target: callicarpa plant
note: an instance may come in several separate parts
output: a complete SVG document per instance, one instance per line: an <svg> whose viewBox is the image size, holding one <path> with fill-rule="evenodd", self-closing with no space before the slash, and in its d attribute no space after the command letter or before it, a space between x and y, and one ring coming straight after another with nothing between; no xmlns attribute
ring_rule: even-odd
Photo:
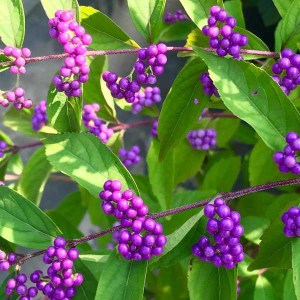
<svg viewBox="0 0 300 300"><path fill-rule="evenodd" d="M300 158L300 86L300 39L300 1L281 0L249 2L213 0L126 0L132 23L143 40L140 45L104 13L89 6L79 6L76 0L40 0L48 19L49 38L60 50L59 54L36 56L28 44L24 45L25 21L22 0L0 0L0 34L2 45L0 51L0 71L10 73L9 80L16 79L7 90L1 80L0 98L2 123L0 136L0 299L100 300L163 300L300 299ZM30 88L27 93L19 80L27 76L28 65L60 60L60 67L52 75L48 91L41 91L39 99L31 99ZM52 209L44 209L45 189L51 181L73 184L75 190ZM29 143L14 142L15 132L35 139ZM112 63L117 55L129 72L123 73ZM265 42L244 27L246 23L262 37L268 37ZM31 156L23 164L22 150L31 151ZM173 67L179 60L182 68L177 72ZM55 201L56 195L51 192L48 201Z"/></svg>

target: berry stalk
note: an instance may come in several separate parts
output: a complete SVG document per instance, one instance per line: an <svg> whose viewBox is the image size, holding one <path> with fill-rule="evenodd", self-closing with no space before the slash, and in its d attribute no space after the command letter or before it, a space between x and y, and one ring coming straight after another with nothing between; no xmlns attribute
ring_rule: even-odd
<svg viewBox="0 0 300 300"><path fill-rule="evenodd" d="M272 182L264 184L251 187L237 191L233 192L220 193L219 195L227 202L246 195L279 187L300 184L300 178L291 179ZM210 202L214 197L213 197L190 204L171 209L157 213L152 214L148 215L153 219L156 219L171 215L177 214L185 211L204 206ZM68 241L68 245L71 247L74 247L79 244L84 243L97 238L104 235L120 230L123 226L119 225L97 232L88 235L81 238L75 239ZM22 256L19 260L17 264L19 267L27 260L34 257L44 254L46 250L42 250Z"/></svg>

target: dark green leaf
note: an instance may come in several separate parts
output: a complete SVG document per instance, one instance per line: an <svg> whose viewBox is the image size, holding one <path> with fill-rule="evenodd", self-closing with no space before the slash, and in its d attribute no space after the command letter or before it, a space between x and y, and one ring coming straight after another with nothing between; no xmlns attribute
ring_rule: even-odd
<svg viewBox="0 0 300 300"><path fill-rule="evenodd" d="M158 123L158 135L161 142L160 158L164 158L169 151L186 137L186 135L197 120L206 105L208 101L208 96L204 95L202 87L200 82L199 77L206 68L202 61L197 58L187 63L177 76L164 102ZM193 101L198 98L198 103Z"/></svg>
<svg viewBox="0 0 300 300"><path fill-rule="evenodd" d="M52 1L45 0L41 0L42 5L45 11L45 12L49 19L54 17L55 16L55 12L60 9L65 10L73 10L73 11L76 15L76 20L79 21L79 6L77 0L50 0Z"/></svg>
<svg viewBox="0 0 300 300"><path fill-rule="evenodd" d="M57 92L52 83L48 92L47 111L47 115L49 120L49 124L50 124L59 132L76 132L80 131L81 127L81 117L82 99L73 97L68 98L63 92Z"/></svg>
<svg viewBox="0 0 300 300"><path fill-rule="evenodd" d="M234 300L236 299L237 277L237 273L236 269L228 270L224 268L219 268L215 267L212 263L208 262L201 262L198 258L194 258L192 265L189 272L188 279L188 287L190 296L190 300L201 300L205 299L224 300L222 299Z"/></svg>
<svg viewBox="0 0 300 300"><path fill-rule="evenodd" d="M116 113L113 99L109 91L106 87L101 75L102 75L103 71L107 69L107 61L106 56L99 56L97 57L90 57L88 60L90 68L89 79L84 86L84 98L86 103L95 103L95 102L100 104L100 111L97 113L100 117L106 120L116 122Z"/></svg>
<svg viewBox="0 0 300 300"><path fill-rule="evenodd" d="M0 36L3 43L9 46L13 46L21 48L24 39L25 31L25 17L24 12L23 5L21 0L1 0L0 5L0 9L1 13L0 18Z"/></svg>
<svg viewBox="0 0 300 300"><path fill-rule="evenodd" d="M142 300L143 298L145 280L147 269L148 261L129 261L122 258L114 251L109 258L106 264L99 280L95 299L116 300Z"/></svg>
<svg viewBox="0 0 300 300"><path fill-rule="evenodd" d="M169 153L165 160L159 161L160 142L156 140L158 139L153 139L148 152L147 159L148 168L149 176L149 180L152 187L153 192L157 198L160 204L162 209L164 210L171 207L171 202L174 180L174 157L173 152Z"/></svg>
<svg viewBox="0 0 300 300"><path fill-rule="evenodd" d="M107 16L101 12L91 7L81 6L80 9L80 14L82 26L86 29L87 33L91 34L93 38L90 48L97 50L111 50L122 49L135 48L139 46L116 24Z"/></svg>
<svg viewBox="0 0 300 300"><path fill-rule="evenodd" d="M42 249L48 247L53 241L55 237L62 234L52 220L31 202L7 187L0 187L0 235L7 240L22 246L30 248Z"/></svg>
<svg viewBox="0 0 300 300"><path fill-rule="evenodd" d="M284 300L297 300L296 293L295 295L295 290L293 282L293 270L288 270L284 283L284 288L282 298Z"/></svg>
<svg viewBox="0 0 300 300"><path fill-rule="evenodd" d="M135 182L127 170L121 163L117 156L112 153L96 136L86 133L71 133L67 134L55 135L50 137L45 140L46 150L46 154L50 162L55 168L68 175L85 188L93 195L97 198L104 182L109 179L117 179L121 180L124 188L128 187L134 190L138 195L138 191Z"/></svg>
<svg viewBox="0 0 300 300"><path fill-rule="evenodd" d="M264 277L262 276L258 276L255 287L254 296L253 300L271 300L276 299L275 297L273 288L269 281Z"/></svg>
<svg viewBox="0 0 300 300"><path fill-rule="evenodd" d="M79 191L70 194L60 203L56 210L59 213L64 216L71 223L75 226L77 227L79 225L83 218L85 214L87 208L85 204L83 202L81 195Z"/></svg>
<svg viewBox="0 0 300 300"><path fill-rule="evenodd" d="M210 75L220 94L222 99L227 107L238 117L251 125L261 137L268 146L274 150L281 149L285 147L285 135L290 131L300 131L300 115L290 100L284 93L276 82L264 71L251 64L241 61L237 61L230 59L224 59L197 48L195 50L206 62L210 70ZM288 116L288 118L283 118L283 116Z"/></svg>
<svg viewBox="0 0 300 300"><path fill-rule="evenodd" d="M162 22L164 9L166 0L142 0L144 1L136 0L127 0L129 11L134 24L137 29L141 35L145 38L147 42L152 43L156 43L160 35L162 27Z"/></svg>
<svg viewBox="0 0 300 300"><path fill-rule="evenodd" d="M298 238L294 238L293 240L292 238L292 262L293 278L294 288L297 299L300 299L300 241Z"/></svg>
<svg viewBox="0 0 300 300"><path fill-rule="evenodd" d="M213 164L211 168L206 172L203 183L201 189L206 190L218 190L224 192L231 191L232 188L237 178L239 173L240 173L241 161L240 157L235 156L229 157L220 160ZM226 178L226 180L223 179Z"/></svg>
<svg viewBox="0 0 300 300"><path fill-rule="evenodd" d="M259 244L260 240L260 238L265 230L267 229L270 224L270 221L266 218L254 216L247 216L241 219L241 224L243 225L244 229L244 237L250 241L256 244Z"/></svg>
<svg viewBox="0 0 300 300"><path fill-rule="evenodd" d="M295 0L273 0L273 2L281 16L284 17L288 11L290 7L294 1Z"/></svg>
<svg viewBox="0 0 300 300"><path fill-rule="evenodd" d="M52 168L45 155L45 149L46 148L42 147L35 152L30 158L24 168L16 187L16 191L23 196L31 201L38 206L40 202L45 185L51 172Z"/></svg>
<svg viewBox="0 0 300 300"><path fill-rule="evenodd" d="M242 2L239 0L229 0L231 1L226 1L224 4L225 9L228 13L230 15L235 17L237 21L237 26L244 28L245 28L245 22L243 14L242 6ZM255 49L254 47L253 49Z"/></svg>
<svg viewBox="0 0 300 300"><path fill-rule="evenodd" d="M173 41L186 40L189 33L194 29L195 29L195 24L191 22L187 21L183 22L177 22L173 24L167 25L166 25L161 34L160 39L161 41L168 42Z"/></svg>

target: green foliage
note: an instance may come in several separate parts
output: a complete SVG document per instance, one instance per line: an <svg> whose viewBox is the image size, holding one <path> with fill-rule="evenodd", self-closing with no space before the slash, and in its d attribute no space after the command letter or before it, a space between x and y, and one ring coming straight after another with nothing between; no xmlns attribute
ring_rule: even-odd
<svg viewBox="0 0 300 300"><path fill-rule="evenodd" d="M273 288L269 281L264 277L262 276L258 276L255 287L254 298L252 299L259 300L276 299L275 297Z"/></svg>
<svg viewBox="0 0 300 300"><path fill-rule="evenodd" d="M77 0L55 0L49 1L45 0L41 0L41 3L45 11L45 12L49 19L54 17L55 16L55 12L59 9L67 10L71 10L75 13L77 22L79 19L79 6Z"/></svg>

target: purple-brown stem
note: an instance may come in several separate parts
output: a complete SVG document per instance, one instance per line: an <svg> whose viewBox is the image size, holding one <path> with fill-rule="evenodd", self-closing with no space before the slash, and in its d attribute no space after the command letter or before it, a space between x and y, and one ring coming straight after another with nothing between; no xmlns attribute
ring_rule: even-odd
<svg viewBox="0 0 300 300"><path fill-rule="evenodd" d="M87 56L95 56L114 55L123 54L134 53L138 52L139 48L138 48L133 49L111 50L88 51L86 53ZM62 53L60 54L56 54L44 56L35 57L27 58L25 59L26 63L38 62L43 61L57 59L61 59L69 56L70 55L66 53ZM257 55L267 57L278 58L280 57L279 53L275 52L255 50L241 49L241 53L244 54ZM193 51L192 47L167 47L167 51L175 52L184 51ZM13 64L15 62L11 61L7 61L5 62L0 62L0 66L8 66ZM208 52L216 52L216 50L211 48L201 48L204 50Z"/></svg>
<svg viewBox="0 0 300 300"><path fill-rule="evenodd" d="M291 185L300 184L300 177L295 179L291 179L279 181L272 182L264 184L251 187L237 191L233 192L220 193L218 195L228 202L237 198L250 194L274 188ZM204 206L214 199L216 197L213 197L190 204L167 210L159 213L149 214L149 217L156 219L171 215L177 214L186 211ZM99 232L93 233L89 235L76 239L68 241L68 245L73 246L95 239L99 237L116 231L122 229L121 225L112 227ZM36 252L25 255L18 261L18 266L21 266L25 261L29 259L43 254L47 250L41 250Z"/></svg>

